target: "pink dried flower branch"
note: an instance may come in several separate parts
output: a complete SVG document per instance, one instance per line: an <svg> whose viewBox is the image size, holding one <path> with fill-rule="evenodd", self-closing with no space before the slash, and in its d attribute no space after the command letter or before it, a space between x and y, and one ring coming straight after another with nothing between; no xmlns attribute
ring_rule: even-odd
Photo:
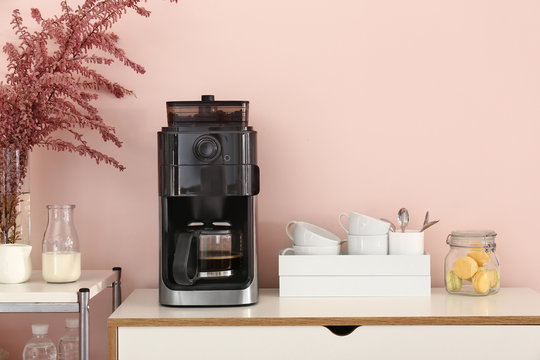
<svg viewBox="0 0 540 360"><path fill-rule="evenodd" d="M29 151L38 146L58 151L67 151L90 157L98 163L104 162L121 170L125 167L115 159L91 147L78 129L86 128L98 132L104 141L121 147L122 143L115 134L115 128L106 124L92 103L97 99L99 90L108 92L119 98L133 94L131 90L109 80L90 65L111 65L116 60L140 74L145 72L144 68L127 57L125 51L118 46L118 36L109 30L130 9L147 18L151 13L139 4L145 0L87 0L75 8L69 7L67 0L61 0L61 14L45 19L37 8L31 9L31 16L42 29L31 33L24 24L19 10L13 10L11 24L20 42L17 46L8 42L2 48L8 59L6 82L0 82L0 147L18 149ZM58 131L72 135L73 142L58 138ZM106 55L92 53L95 50Z"/></svg>

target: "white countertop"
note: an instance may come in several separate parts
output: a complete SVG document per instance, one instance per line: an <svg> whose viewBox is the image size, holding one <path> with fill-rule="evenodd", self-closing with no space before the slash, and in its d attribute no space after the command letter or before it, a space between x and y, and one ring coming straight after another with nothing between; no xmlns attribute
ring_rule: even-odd
<svg viewBox="0 0 540 360"><path fill-rule="evenodd" d="M41 270L34 270L29 281L19 284L0 284L0 303L41 303L45 302L78 303L78 291L82 288L88 288L90 291L89 297L91 298L113 283L117 278L115 271L109 270L82 270L80 280L69 283L55 284L45 282L42 278Z"/></svg>
<svg viewBox="0 0 540 360"><path fill-rule="evenodd" d="M261 289L258 303L254 305L229 307L166 307L159 304L157 289L139 289L134 291L108 319L114 325L148 326L152 322L157 326L172 325L178 326L214 324L227 325L243 325L258 324L278 325L282 324L301 325L319 323L331 325L356 324L443 324L540 324L540 293L527 288L502 288L498 293L483 297L478 297L447 294L444 289L432 289L432 295L420 297L295 297L279 297L278 289Z"/></svg>

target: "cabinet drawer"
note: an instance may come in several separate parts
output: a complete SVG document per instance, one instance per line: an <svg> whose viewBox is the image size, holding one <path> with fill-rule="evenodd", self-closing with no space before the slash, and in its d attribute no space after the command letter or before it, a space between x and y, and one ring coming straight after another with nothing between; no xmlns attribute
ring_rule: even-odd
<svg viewBox="0 0 540 360"><path fill-rule="evenodd" d="M319 359L357 359L361 356L371 359L394 359L403 358L428 359L447 359L468 358L472 355L485 359L512 359L517 355L520 360L540 359L540 326L515 326L511 325L491 326L367 326L357 327L350 335L338 336L323 326L247 326L183 327L118 327L118 360L177 359L206 359L215 356L222 360L254 359L267 360L300 358Z"/></svg>
<svg viewBox="0 0 540 360"><path fill-rule="evenodd" d="M234 359L289 359L293 356L309 356L309 359L358 359L361 355L371 359L394 359L403 357L419 359L454 359L472 355L485 359L510 359L519 354L519 360L540 359L540 326L515 326L511 325L491 326L367 326L357 327L350 335L338 336L323 326L225 326L203 327L118 327L118 360L177 359L207 359L214 355L221 360Z"/></svg>

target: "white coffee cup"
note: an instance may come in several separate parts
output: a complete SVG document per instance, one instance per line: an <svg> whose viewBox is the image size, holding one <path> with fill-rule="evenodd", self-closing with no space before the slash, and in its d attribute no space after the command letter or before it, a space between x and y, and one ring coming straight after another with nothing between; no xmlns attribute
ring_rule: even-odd
<svg viewBox="0 0 540 360"><path fill-rule="evenodd" d="M394 232L389 232L389 255L424 255L424 233L417 230L405 230L405 232L398 231Z"/></svg>
<svg viewBox="0 0 540 360"><path fill-rule="evenodd" d="M339 215L339 223L342 228L349 234L356 235L378 235L387 234L389 229L391 225L389 222L354 212L349 213L343 213ZM349 225L347 229L342 222L342 217L347 217Z"/></svg>
<svg viewBox="0 0 540 360"><path fill-rule="evenodd" d="M348 255L388 255L388 237L387 233L382 235L348 235Z"/></svg>
<svg viewBox="0 0 540 360"><path fill-rule="evenodd" d="M325 229L309 223L300 221L290 221L286 226L286 233L293 243L294 245L301 246L335 246L341 244L341 239L336 235ZM294 224L294 230L291 234L291 228Z"/></svg>
<svg viewBox="0 0 540 360"><path fill-rule="evenodd" d="M291 248L286 248L279 253L282 255L292 254L297 255L339 255L341 251L341 245L325 246L301 246L295 245Z"/></svg>

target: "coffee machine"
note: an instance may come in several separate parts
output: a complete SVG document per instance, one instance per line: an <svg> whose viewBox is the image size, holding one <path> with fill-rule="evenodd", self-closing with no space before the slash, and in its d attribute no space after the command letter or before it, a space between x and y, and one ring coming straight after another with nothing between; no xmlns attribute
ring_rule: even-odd
<svg viewBox="0 0 540 360"><path fill-rule="evenodd" d="M216 101L213 95L203 95L201 101L167 101L168 126L158 132L158 149L160 216L160 262L159 297L161 305L178 306L208 306L241 305L256 303L258 298L256 248L256 196L259 192L259 168L256 161L256 133L248 123L248 101Z"/></svg>

